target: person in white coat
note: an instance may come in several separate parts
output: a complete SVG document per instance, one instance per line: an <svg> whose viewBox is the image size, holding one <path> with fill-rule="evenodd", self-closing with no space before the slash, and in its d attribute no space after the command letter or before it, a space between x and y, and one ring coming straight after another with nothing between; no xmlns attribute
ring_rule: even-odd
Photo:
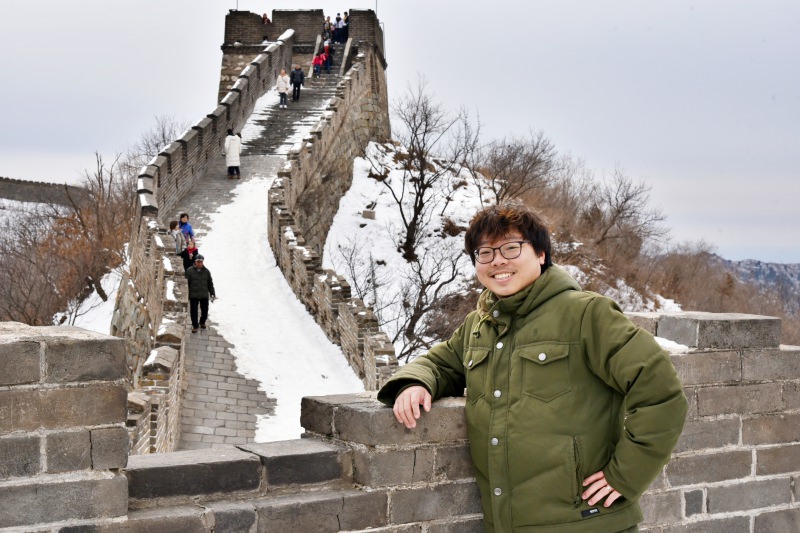
<svg viewBox="0 0 800 533"><path fill-rule="evenodd" d="M241 138L234 133L232 129L228 129L228 134L225 140L223 153L226 158L226 164L228 168L228 179L240 179L240 167Z"/></svg>
<svg viewBox="0 0 800 533"><path fill-rule="evenodd" d="M280 101L279 108L287 108L287 96L290 89L290 81L289 77L286 72L285 69L281 69L280 75L278 76L276 85L276 89L280 97Z"/></svg>

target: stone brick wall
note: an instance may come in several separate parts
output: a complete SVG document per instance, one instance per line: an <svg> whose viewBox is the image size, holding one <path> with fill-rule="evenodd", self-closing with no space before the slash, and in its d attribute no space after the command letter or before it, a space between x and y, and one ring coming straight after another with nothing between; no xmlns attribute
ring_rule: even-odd
<svg viewBox="0 0 800 533"><path fill-rule="evenodd" d="M124 416L124 355L120 340L69 328L37 327L0 323L0 526L51 533L68 531L173 533L179 531L212 533L274 530L328 532L482 532L479 497L469 456L463 398L442 398L420 420L415 430L406 430L396 423L391 410L376 402L374 393L303 398L301 422L306 431L303 439L207 450L131 456L124 465L128 442L121 424ZM732 314L631 314L634 321L657 335L690 347L670 354L692 404L686 426L671 461L642 498L645 521L639 526L642 533L779 533L799 531L800 505L795 481L800 474L800 347L779 346L780 322L775 318ZM149 363L153 378L173 360L169 353L160 353Z"/></svg>
<svg viewBox="0 0 800 533"><path fill-rule="evenodd" d="M269 30L274 29L274 24L263 25L261 14L231 9L225 19L225 24L224 45L231 45L235 42L238 41L244 44L254 44L263 42L265 36L274 38Z"/></svg>
<svg viewBox="0 0 800 533"><path fill-rule="evenodd" d="M222 76L226 79L221 84L226 90L230 85L230 91L225 93L217 107L198 122L180 138L168 146L144 168L139 177L139 201L142 208L152 208L162 224L171 215L176 204L194 185L197 176L201 175L210 159L218 158L228 129L240 130L253 110L256 100L274 86L279 69L290 64L294 37L290 30L284 36L284 41L267 45L258 54L255 48L249 49L241 48L242 62L247 61L245 67L239 71L234 82L226 69ZM231 59L238 69L240 59ZM229 60L223 57L223 69ZM251 51L254 55L246 59Z"/></svg>
<svg viewBox="0 0 800 533"><path fill-rule="evenodd" d="M125 517L127 509L127 480L118 470L126 466L128 454L128 437L125 427L127 387L125 376L125 349L123 340L74 328L60 327L33 327L11 322L0 323L0 529L32 525L81 519L103 524L116 517Z"/></svg>
<svg viewBox="0 0 800 533"><path fill-rule="evenodd" d="M780 322L777 318L735 314L681 313L674 315L633 314L635 321L655 334L690 347L689 353L673 354L672 360L684 385L690 408L686 426L670 463L642 499L648 532L698 531L719 532L760 532L797 531L800 526L800 502L795 482L800 471L800 347L779 346Z"/></svg>
<svg viewBox="0 0 800 533"><path fill-rule="evenodd" d="M80 187L63 184L36 182L0 177L0 198L22 202L51 203L66 205L69 203L68 194L75 201L79 202L86 194L86 190Z"/></svg>
<svg viewBox="0 0 800 533"><path fill-rule="evenodd" d="M295 33L295 43L306 46L312 45L315 43L317 36L321 33L324 20L324 13L322 9L314 9L310 10L273 10L272 15L273 31L277 35L291 28Z"/></svg>
<svg viewBox="0 0 800 533"><path fill-rule="evenodd" d="M369 390L378 387L397 364L391 344L385 334L381 334L374 318L363 319L374 314L362 304L350 301L349 286L342 284L344 278L331 271L323 271L319 257L340 200L351 185L353 159L360 154L369 140L389 138L388 99L385 80L385 65L377 48L370 43L361 42L358 60L337 87L337 94L320 122L312 128L312 134L290 152L287 166L281 170L270 191L269 239L279 265L290 286L332 341L340 345L351 365ZM354 314L348 310L353 306L360 307Z"/></svg>
<svg viewBox="0 0 800 533"><path fill-rule="evenodd" d="M284 36L287 41L258 47L239 71L234 83L215 109L167 147L144 168L138 178L138 205L140 215L134 226L129 246L130 270L121 283L112 324L112 334L125 339L127 350L127 373L136 394L129 403L130 411L127 422L133 454L173 451L179 440L181 394L184 359L183 333L187 314L187 288L180 259L173 255L174 244L165 226L175 215L175 206L203 172L209 159L218 156L228 128L240 130L252 111L256 100L274 86L275 68L290 63L294 36L289 30ZM145 363L154 351L168 348L175 351L174 357L161 357L157 366L145 367ZM228 15L237 21L244 12ZM244 24L256 19L243 17Z"/></svg>
<svg viewBox="0 0 800 533"><path fill-rule="evenodd" d="M384 43L383 30L373 10L369 9L355 9L349 11L348 35L354 42L363 41L373 43L379 48L381 57L386 57Z"/></svg>

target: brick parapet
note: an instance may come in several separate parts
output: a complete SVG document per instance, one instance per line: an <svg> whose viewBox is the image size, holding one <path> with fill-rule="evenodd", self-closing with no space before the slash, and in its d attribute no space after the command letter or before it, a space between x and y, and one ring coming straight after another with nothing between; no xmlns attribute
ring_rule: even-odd
<svg viewBox="0 0 800 533"><path fill-rule="evenodd" d="M127 390L124 340L70 327L34 327L12 322L0 323L0 529L11 527L26 528L31 525L80 519L106 521L125 516L127 505L127 481L118 472L128 461L128 437L125 427ZM83 498L87 494L94 494L93 498Z"/></svg>
<svg viewBox="0 0 800 533"><path fill-rule="evenodd" d="M171 451L177 444L179 431L180 391L183 375L184 348L182 339L187 313L186 285L180 260L174 256L172 238L167 236L166 223L175 216L173 209L204 172L209 161L218 155L228 128L239 131L254 108L256 100L273 86L279 66L289 64L294 42L293 31L284 32L282 42L248 48L242 56L242 63L235 63L235 79L230 80L230 91L226 90L219 105L168 146L141 170L138 181L138 198L139 218L135 223L129 246L130 268L120 287L112 324L112 334L125 338L128 350L128 375L134 389L149 397L147 416L133 413L127 418L133 453ZM152 350L163 345L175 346L178 351L177 365L155 385L143 376L143 365ZM140 385L143 378L148 386Z"/></svg>
<svg viewBox="0 0 800 533"><path fill-rule="evenodd" d="M394 359L383 336L365 343L365 339L378 334L379 328L372 311L365 308L354 314L349 311L349 305L364 306L350 301L349 296L334 298L334 292L340 292L342 277L333 272L323 270L318 259L341 197L346 193L351 183L353 159L360 154L370 140L388 138L388 100L385 84L384 63L375 60L375 48L366 47L367 53L359 55L358 60L338 85L336 95L308 136L289 151L286 165L279 173L269 193L270 215L269 239L278 265L295 293L315 318L331 341L340 345L349 362L367 388L374 388L384 381L396 365L396 360L386 363L386 358ZM372 316L370 320L358 319L359 314Z"/></svg>
<svg viewBox="0 0 800 533"><path fill-rule="evenodd" d="M441 398L420 419L416 430L406 430L395 421L392 410L378 403L373 393L303 398L301 416L305 439L198 451L134 456L121 466L129 442L123 426L126 394L113 393L125 371L120 341L70 328L34 328L2 323L0 333L0 439L0 528L36 524L36 531L48 531L46 523L56 521L101 532L146 530L158 533L179 530L211 531L210 523L223 530L245 531L268 527L334 532L347 523L349 531L481 531L480 504L469 454L463 398ZM671 460L641 499L645 520L639 529L644 533L683 531L794 531L800 511L794 480L800 476L800 347L763 345L775 323L770 318L689 313L668 315L670 321L684 321L683 327L666 331L698 331L697 346L708 344L718 333L707 325L724 321L727 334L742 340L736 349L675 347L670 355L693 405L684 431ZM177 357L163 346L145 367L152 386L162 385ZM128 417L148 418L154 397L138 392L127 395ZM40 403L53 391L69 391L54 404ZM648 316L651 330L657 331L664 316ZM9 403L20 407L19 411L2 410ZM758 347L746 346L750 335ZM94 374L77 374L88 367ZM124 477L114 473L123 466Z"/></svg>

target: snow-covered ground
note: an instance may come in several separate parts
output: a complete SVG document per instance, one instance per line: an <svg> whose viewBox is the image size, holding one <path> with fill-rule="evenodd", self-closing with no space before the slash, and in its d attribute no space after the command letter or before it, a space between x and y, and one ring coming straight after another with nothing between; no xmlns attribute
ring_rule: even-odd
<svg viewBox="0 0 800 533"><path fill-rule="evenodd" d="M291 290L276 263L267 239L267 197L272 178L258 176L239 184L234 191L234 200L211 215L208 233L203 236L203 253L206 265L212 273L218 298L211 306L210 321L224 338L234 345L232 349L240 373L261 383L263 390L278 400L275 417L261 417L258 423L255 441L298 439L302 431L300 424L300 402L302 397L356 392L363 391L363 385L349 366L339 347L331 343Z"/></svg>

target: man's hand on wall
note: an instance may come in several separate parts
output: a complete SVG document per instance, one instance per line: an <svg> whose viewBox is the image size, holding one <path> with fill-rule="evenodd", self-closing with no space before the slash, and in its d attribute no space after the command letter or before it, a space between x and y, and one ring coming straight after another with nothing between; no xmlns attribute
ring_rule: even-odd
<svg viewBox="0 0 800 533"><path fill-rule="evenodd" d="M420 405L424 407L425 412L429 412L431 408L432 398L430 393L423 386L414 385L403 390L396 398L393 409L394 414L399 423L404 424L406 428L412 429L416 427L416 420L421 417Z"/></svg>

